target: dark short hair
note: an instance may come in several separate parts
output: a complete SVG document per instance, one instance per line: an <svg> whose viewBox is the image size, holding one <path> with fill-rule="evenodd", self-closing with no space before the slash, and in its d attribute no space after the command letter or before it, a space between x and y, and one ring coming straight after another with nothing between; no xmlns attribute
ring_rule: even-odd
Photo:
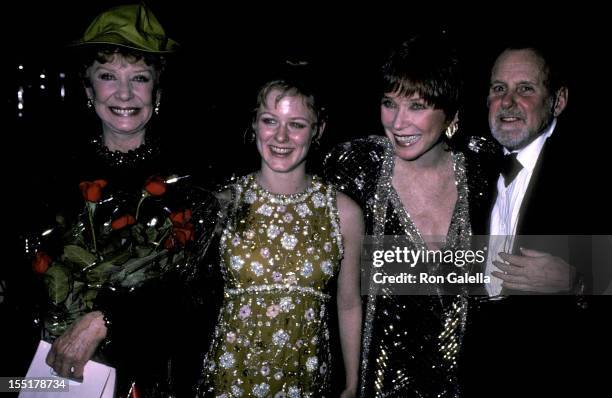
<svg viewBox="0 0 612 398"><path fill-rule="evenodd" d="M306 106L312 111L316 118L316 123L318 127L327 120L327 108L324 97L319 86L316 81L318 76L313 70L311 66L307 64L295 64L285 63L273 76L273 78L264 83L259 89L257 97L256 106L254 110L256 115L259 108L265 104L267 97L272 90L277 89L281 92L279 97L275 98L277 102L287 96L299 96L303 98Z"/></svg>
<svg viewBox="0 0 612 398"><path fill-rule="evenodd" d="M460 96L462 85L458 63L457 52L447 36L442 33L428 33L416 35L404 42L393 50L382 67L382 78L381 85L382 93L396 93L403 96L419 95L430 105L437 109L441 109L445 113L447 120L452 119L459 108Z"/></svg>

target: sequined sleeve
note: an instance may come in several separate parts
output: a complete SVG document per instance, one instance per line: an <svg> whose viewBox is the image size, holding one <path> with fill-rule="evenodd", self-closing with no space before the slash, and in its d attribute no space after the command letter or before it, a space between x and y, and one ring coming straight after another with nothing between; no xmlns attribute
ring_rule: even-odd
<svg viewBox="0 0 612 398"><path fill-rule="evenodd" d="M498 175L497 162L501 152L501 148L493 141L482 137L474 136L469 139L467 145L461 152L465 155L467 175L467 182L469 194L469 203L472 231L474 235L484 235L488 233L488 224L489 214L491 210L492 201Z"/></svg>
<svg viewBox="0 0 612 398"><path fill-rule="evenodd" d="M339 144L326 155L324 162L324 178L339 190L357 201L362 208L366 207L376 189L375 188L378 181L385 150L384 137L378 136L370 136Z"/></svg>

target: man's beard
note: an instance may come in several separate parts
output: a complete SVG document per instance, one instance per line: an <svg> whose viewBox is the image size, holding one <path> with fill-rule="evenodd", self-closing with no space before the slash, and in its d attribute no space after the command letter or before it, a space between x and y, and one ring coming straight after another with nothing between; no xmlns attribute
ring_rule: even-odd
<svg viewBox="0 0 612 398"><path fill-rule="evenodd" d="M503 146L510 151L522 149L528 145L536 138L545 131L550 124L554 116L552 109L542 118L543 122L535 131L531 131L526 123L527 119L523 112L519 109L512 109L508 110L500 110L496 113L491 132L494 138ZM502 123L500 118L518 118L524 125L514 129L506 129L501 127Z"/></svg>

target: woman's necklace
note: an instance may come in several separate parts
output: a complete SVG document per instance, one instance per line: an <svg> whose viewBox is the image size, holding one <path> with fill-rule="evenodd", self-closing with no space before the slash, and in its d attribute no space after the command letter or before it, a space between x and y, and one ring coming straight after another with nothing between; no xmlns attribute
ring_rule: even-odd
<svg viewBox="0 0 612 398"><path fill-rule="evenodd" d="M102 137L97 137L91 140L91 143L94 147L97 155L105 161L110 166L119 166L123 167L128 166L135 166L137 165L155 158L159 155L160 149L159 140L146 136L143 144L136 148L127 152L115 151L111 151L104 145Z"/></svg>

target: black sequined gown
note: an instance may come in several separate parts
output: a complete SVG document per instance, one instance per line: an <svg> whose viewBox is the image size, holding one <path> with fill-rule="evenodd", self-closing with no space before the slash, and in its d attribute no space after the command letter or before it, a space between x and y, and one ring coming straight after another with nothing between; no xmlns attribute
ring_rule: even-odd
<svg viewBox="0 0 612 398"><path fill-rule="evenodd" d="M466 326L469 304L466 294L449 295L439 292L427 295L396 295L385 290L376 295L368 295L365 301L364 324L362 345L360 397L457 397L461 394L458 381L458 359ZM426 249L423 238L400 201L398 194L391 184L394 156L392 145L385 136L372 136L339 145L325 159L326 178L359 202L364 209L367 235L379 240L385 235L405 235L413 249ZM475 162L475 151L480 148L478 142L474 142L469 151L452 153L458 197L452 217L444 249L467 249L474 229L472 225L475 218L479 224L487 211L487 179Z"/></svg>

